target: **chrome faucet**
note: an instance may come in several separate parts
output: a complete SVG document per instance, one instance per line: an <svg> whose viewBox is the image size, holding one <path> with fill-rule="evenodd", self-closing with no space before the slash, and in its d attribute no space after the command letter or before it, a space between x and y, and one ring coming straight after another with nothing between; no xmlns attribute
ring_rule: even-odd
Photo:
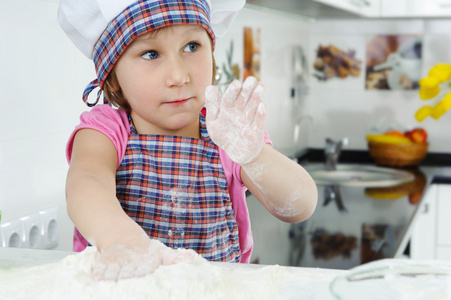
<svg viewBox="0 0 451 300"><path fill-rule="evenodd" d="M338 161L341 151L344 146L348 144L348 138L344 138L337 142L329 138L326 138L325 155L326 162L325 163L325 167L327 171L332 171L336 170ZM348 212L343 203L341 196L340 187L337 185L331 185L324 188L325 196L323 206L325 206L332 201L336 203L338 210L342 213Z"/></svg>
<svg viewBox="0 0 451 300"><path fill-rule="evenodd" d="M348 144L348 138L344 138L341 140L337 142L329 138L326 138L325 155L325 164L326 170L331 171L336 170L336 166L338 162L339 157L341 153L342 147Z"/></svg>

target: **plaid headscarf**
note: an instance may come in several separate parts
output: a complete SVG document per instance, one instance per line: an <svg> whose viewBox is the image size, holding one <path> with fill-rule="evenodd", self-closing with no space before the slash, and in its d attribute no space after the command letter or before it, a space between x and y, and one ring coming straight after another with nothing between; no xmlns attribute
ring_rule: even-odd
<svg viewBox="0 0 451 300"><path fill-rule="evenodd" d="M83 94L83 101L90 107L94 106L99 102L105 81L114 66L127 47L131 44L134 39L141 35L153 30L172 25L197 25L201 26L205 29L212 39L213 49L215 44L215 36L210 25L210 8L206 0L140 0L129 6L110 22L94 47L93 58L96 68L97 78L89 83ZM96 102L92 103L87 102L90 93L99 86ZM105 97L103 102L107 103Z"/></svg>

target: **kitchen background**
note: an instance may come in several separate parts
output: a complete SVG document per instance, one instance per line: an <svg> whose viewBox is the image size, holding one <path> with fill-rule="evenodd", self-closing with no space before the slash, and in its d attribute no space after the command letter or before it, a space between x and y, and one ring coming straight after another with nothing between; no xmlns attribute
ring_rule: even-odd
<svg viewBox="0 0 451 300"><path fill-rule="evenodd" d="M264 99L268 105L267 129L274 143L274 147L291 157L303 154L310 148L323 148L326 136L334 139L349 138L349 143L344 149L363 150L367 148L365 134L375 125L385 122L396 123L408 129L419 125L414 119L415 112L423 105L416 90L366 90L363 74L352 80L333 79L326 81L319 81L311 75L318 45L324 43L355 50L363 60L368 36L379 34L418 35L423 38L423 54L422 75L437 62L451 62L451 19L342 19L314 20L305 17L247 6L238 16L228 34L217 42L215 53L218 67L227 61L227 56L232 40L234 48L232 59L243 71L243 27L260 28L260 77L266 88ZM65 212L64 188L67 165L65 157L65 144L82 111L87 109L81 99L82 90L95 76L93 64L75 48L59 27L56 18L58 0L22 0L12 1L0 0L0 82L2 107L0 121L0 207L3 225L24 217L54 215L58 228L58 242L51 247L60 250L71 250L73 227ZM446 130L451 124L451 115L445 115L438 122L430 118L419 124L429 132L430 152L450 154L451 136ZM300 96L292 97L294 69L293 53L305 53L309 73L305 74L305 85ZM253 220L254 236L264 235L264 228L275 234L288 226L280 223L268 225L262 220ZM283 251L283 245L269 245L265 251L270 251L273 247ZM261 208L251 203L251 213ZM256 245L256 254L265 246ZM5 236L0 244L8 242Z"/></svg>

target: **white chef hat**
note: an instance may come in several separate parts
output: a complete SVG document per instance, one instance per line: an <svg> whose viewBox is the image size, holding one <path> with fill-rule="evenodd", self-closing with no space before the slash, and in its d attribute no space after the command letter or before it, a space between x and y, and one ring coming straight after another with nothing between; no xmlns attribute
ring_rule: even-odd
<svg viewBox="0 0 451 300"><path fill-rule="evenodd" d="M93 58L96 68L97 78L90 83L86 89L83 96L84 101L90 106L97 104L106 78L128 45L138 36L150 31L167 26L181 24L193 24L201 26L206 29L212 40L214 48L215 37L224 35L237 13L244 5L246 0L61 0L58 12L58 20L62 28L79 50L89 58ZM87 102L88 95L95 87L100 87L96 103L91 104Z"/></svg>

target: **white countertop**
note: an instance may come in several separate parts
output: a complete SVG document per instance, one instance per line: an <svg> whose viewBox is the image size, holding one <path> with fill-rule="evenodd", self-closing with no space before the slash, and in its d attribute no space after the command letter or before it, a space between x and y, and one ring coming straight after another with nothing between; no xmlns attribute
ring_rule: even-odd
<svg viewBox="0 0 451 300"><path fill-rule="evenodd" d="M213 299L217 296L221 299L246 299L289 300L293 299L324 300L331 300L335 299L330 290L330 285L334 281L334 291L349 299L382 299L387 300L410 299L428 299L447 300L451 299L449 288L451 269L451 263L443 261L421 261L386 259L364 265L350 271L315 268L288 267L250 264L212 263L206 262L180 265L177 273L168 273L169 265L158 271L160 275L115 282L96 282L89 278L90 268L85 268L86 264L80 263L87 260L73 260L64 258L76 253L47 250L36 250L13 248L0 248L0 298L11 300L33 299L58 300L64 295L77 300L86 295L90 295L89 299L130 299L130 292L143 289L148 294L144 295L139 292L136 296L140 299L154 299L153 294L169 291L171 299L198 299L200 294ZM95 252L92 247L90 252L80 253L92 259ZM184 286L173 294L170 289L179 288L178 284ZM343 275L352 276L353 280L345 281ZM39 265L39 269L26 268ZM203 292L190 292L193 288ZM160 276L165 272L172 276ZM210 282L210 276L217 279ZM55 263L63 259L65 263ZM157 296L155 299L166 299ZM339 281L333 280L339 276ZM162 282L155 286L155 282Z"/></svg>
<svg viewBox="0 0 451 300"><path fill-rule="evenodd" d="M315 299L322 300L335 299L329 291L329 286L333 279L346 271L339 270L312 268L289 267L260 265L252 264L242 264L214 263L214 265L229 269L237 269L241 268L250 269L258 269L267 267L281 268L290 273L289 280L280 285L280 299ZM25 267L29 267L57 262L69 255L76 254L72 252L68 252L49 250L38 250L15 248L0 248L0 270L5 269Z"/></svg>

